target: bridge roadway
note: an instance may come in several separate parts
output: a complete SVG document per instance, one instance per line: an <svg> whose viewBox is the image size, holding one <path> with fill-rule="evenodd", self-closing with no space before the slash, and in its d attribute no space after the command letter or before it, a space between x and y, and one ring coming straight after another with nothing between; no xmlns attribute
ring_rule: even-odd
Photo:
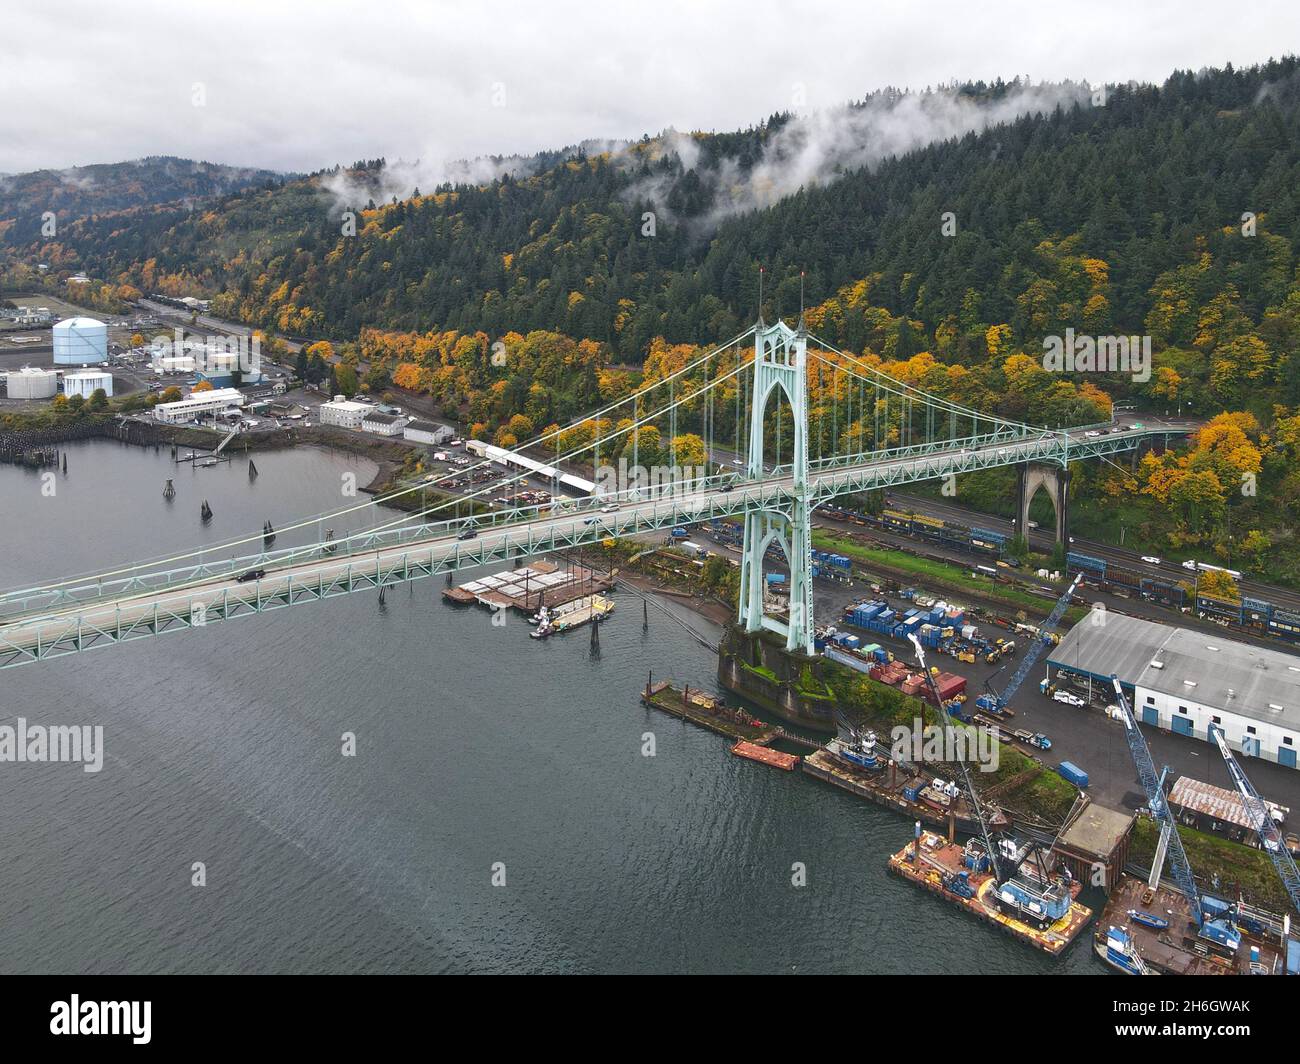
<svg viewBox="0 0 1300 1064"><path fill-rule="evenodd" d="M460 522L406 527L372 535L361 533L340 541L249 556L178 570L136 573L114 580L11 592L0 600L0 662L3 668L269 610L510 559L581 546L613 536L625 536L763 509L786 510L794 484L787 466L761 480L737 482L731 474L700 489L666 497L621 501L614 513L600 508L608 496L591 500L558 514L541 507L482 519L495 522L470 539L459 539ZM1189 426L1161 421L1138 429L1125 425L983 437L942 447L927 445L884 451L870 459L833 459L811 465L808 490L814 502L826 502L838 495L1027 461L1095 457L1131 449L1144 439L1185 433ZM240 580L263 568L264 576Z"/></svg>

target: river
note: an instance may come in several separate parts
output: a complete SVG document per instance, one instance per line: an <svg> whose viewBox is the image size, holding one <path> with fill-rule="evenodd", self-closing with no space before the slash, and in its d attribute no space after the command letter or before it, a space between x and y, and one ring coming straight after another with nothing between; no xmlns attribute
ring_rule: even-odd
<svg viewBox="0 0 1300 1064"><path fill-rule="evenodd" d="M536 642L520 618L494 628L486 611L445 605L438 579L377 595L369 592L0 672L0 722L103 725L104 769L90 774L75 765L0 762L0 967L8 972L637 972L1102 973L1085 936L1057 963L886 875L885 859L911 836L908 821L809 779L730 757L722 738L641 707L637 695L649 671L710 687L716 663L683 629L651 611L648 632L631 595L603 628L597 657L585 631ZM0 586L7 588L175 552L340 506L345 473L364 485L375 470L367 461L308 448L256 455L259 478L249 481L244 457L210 470L173 466L169 452L96 441L67 446L69 475L56 475L52 499L35 473L0 465ZM205 497L215 514L206 528L197 516ZM342 756L345 732L355 736L356 756ZM178 490L170 504L160 494L169 476ZM792 886L796 864L805 870L806 886ZM650 732L656 756L642 756Z"/></svg>

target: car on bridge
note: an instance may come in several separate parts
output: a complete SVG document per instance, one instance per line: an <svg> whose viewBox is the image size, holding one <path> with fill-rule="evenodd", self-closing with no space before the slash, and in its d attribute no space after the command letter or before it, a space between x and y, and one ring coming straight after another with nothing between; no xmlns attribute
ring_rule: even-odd
<svg viewBox="0 0 1300 1064"><path fill-rule="evenodd" d="M266 571L263 567L244 572L236 578L236 582L241 583L251 582L259 580L266 575Z"/></svg>

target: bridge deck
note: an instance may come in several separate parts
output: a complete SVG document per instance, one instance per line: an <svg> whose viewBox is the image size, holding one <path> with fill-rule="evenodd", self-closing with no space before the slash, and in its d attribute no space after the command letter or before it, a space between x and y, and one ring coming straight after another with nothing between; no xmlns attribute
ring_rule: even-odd
<svg viewBox="0 0 1300 1064"><path fill-rule="evenodd" d="M557 514L538 507L494 515L475 539L460 540L453 522L402 528L326 543L170 569L144 567L125 576L16 591L0 596L0 668L231 619L236 617L510 559L577 547L615 536L631 536L670 527L761 510L786 511L792 498L793 482L788 472L780 468L766 479L738 483L707 483L699 489L664 498L622 501L616 513L600 512L603 496L578 509ZM1068 461L1125 451L1151 437L1186 433L1187 425L1165 422L1114 433L1080 429L1013 438L1002 435L947 446L928 445L811 464L808 493L814 505L843 494L1029 461ZM241 574L266 569L259 579L240 580Z"/></svg>

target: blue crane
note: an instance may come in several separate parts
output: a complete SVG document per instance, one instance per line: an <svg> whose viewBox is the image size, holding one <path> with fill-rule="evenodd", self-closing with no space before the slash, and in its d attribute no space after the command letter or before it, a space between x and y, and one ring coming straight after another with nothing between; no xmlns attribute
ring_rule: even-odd
<svg viewBox="0 0 1300 1064"><path fill-rule="evenodd" d="M1231 751L1222 728L1212 723L1209 727L1209 734L1215 740L1245 807L1251 817L1263 848L1272 861L1283 883L1296 910L1300 912L1300 873L1285 844L1277 825L1273 820L1264 801L1251 783Z"/></svg>
<svg viewBox="0 0 1300 1064"><path fill-rule="evenodd" d="M1070 605L1073 595L1084 577L1080 572L1057 602L1041 629L1039 638L1035 639L1006 686L999 695L990 689L988 694L979 696L975 703L978 708L998 713L1002 713L1035 664L1048 642L1049 637Z"/></svg>
<svg viewBox="0 0 1300 1064"><path fill-rule="evenodd" d="M1192 870L1178 833L1176 823L1163 788L1165 770L1157 774L1148 745L1134 717L1118 677L1112 673L1111 679L1116 695L1116 702L1122 713L1126 739L1152 814L1161 825L1161 833L1153 863L1149 886L1157 883L1166 855L1175 881L1180 891L1189 901L1196 926L1201 937L1234 952L1240 946L1241 934L1233 923L1231 909L1224 915L1210 916L1195 882Z"/></svg>

